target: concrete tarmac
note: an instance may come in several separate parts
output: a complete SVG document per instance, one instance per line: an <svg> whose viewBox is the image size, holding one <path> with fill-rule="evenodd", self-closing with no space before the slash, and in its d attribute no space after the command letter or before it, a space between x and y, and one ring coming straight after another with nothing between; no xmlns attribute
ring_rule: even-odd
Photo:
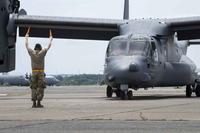
<svg viewBox="0 0 200 133"><path fill-rule="evenodd" d="M86 120L64 121L56 120L52 121L50 120L47 120L43 121L7 121L1 122L0 120L0 133L199 133L200 129L199 126L199 122L193 121L161 121L130 121L100 120Z"/></svg>
<svg viewBox="0 0 200 133"><path fill-rule="evenodd" d="M27 87L0 87L0 131L12 131L12 127L20 127L27 124L29 125L41 123L49 123L49 127L51 127L52 123L61 123L54 127L60 128L60 125L71 124L75 123L79 125L81 130L85 123L92 124L91 128L95 130L95 122L98 128L107 131L112 130L105 127L109 125L113 127L113 129L119 127L119 132L124 127L119 125L122 124L127 123L127 132L137 130L133 125L140 125L138 129L147 130L148 126L150 130L153 123L154 127L166 125L164 129L160 128L160 132L166 128L166 131L171 131L175 128L177 132L181 131L185 131L186 127L190 127L192 132L200 131L200 128L196 125L200 125L200 98L195 97L189 98L185 98L185 89L163 88L156 88L154 89L134 91L134 96L133 100L121 100L115 97L111 98L105 98L105 86L75 86L71 87L48 87L45 91L45 96L43 102L44 108L41 109L37 108L31 108L32 104L30 97L30 89ZM180 130L175 126L180 124ZM73 132L80 128L77 127L78 129L74 128ZM83 131L93 131L88 129ZM40 129L44 129L42 125Z"/></svg>

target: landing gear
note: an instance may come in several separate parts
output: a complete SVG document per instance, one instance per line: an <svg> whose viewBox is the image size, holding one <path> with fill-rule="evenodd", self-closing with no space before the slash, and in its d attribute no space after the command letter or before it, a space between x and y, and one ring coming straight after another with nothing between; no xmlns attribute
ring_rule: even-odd
<svg viewBox="0 0 200 133"><path fill-rule="evenodd" d="M133 94L132 90L129 90L127 94L128 98L128 100L132 100Z"/></svg>
<svg viewBox="0 0 200 133"><path fill-rule="evenodd" d="M106 93L107 97L110 98L113 96L113 92L114 93L117 95L115 96L122 99L123 100L127 100L125 99L132 100L133 94L132 90L129 90L128 85L122 85L118 88L116 88L116 90L111 87L112 86L107 86Z"/></svg>
<svg viewBox="0 0 200 133"><path fill-rule="evenodd" d="M115 91L116 95L116 97L120 97L120 93L121 91L119 89Z"/></svg>
<svg viewBox="0 0 200 133"><path fill-rule="evenodd" d="M196 97L200 97L200 85L198 84L196 84L192 86L191 85L187 85L186 88L186 97L191 97L193 91L194 93L195 91Z"/></svg>
<svg viewBox="0 0 200 133"><path fill-rule="evenodd" d="M126 92L122 91L120 91L120 96L122 100L125 100L126 98Z"/></svg>
<svg viewBox="0 0 200 133"><path fill-rule="evenodd" d="M197 85L195 91L196 97L200 97L200 85Z"/></svg>
<svg viewBox="0 0 200 133"><path fill-rule="evenodd" d="M186 88L186 97L191 97L192 93L192 89L190 85L187 85Z"/></svg>
<svg viewBox="0 0 200 133"><path fill-rule="evenodd" d="M125 99L132 100L133 96L133 94L132 90L127 91L129 92L123 91L121 91L120 96L122 100L127 100Z"/></svg>
<svg viewBox="0 0 200 133"><path fill-rule="evenodd" d="M113 93L112 87L111 86L107 86L107 97L110 98L112 97Z"/></svg>

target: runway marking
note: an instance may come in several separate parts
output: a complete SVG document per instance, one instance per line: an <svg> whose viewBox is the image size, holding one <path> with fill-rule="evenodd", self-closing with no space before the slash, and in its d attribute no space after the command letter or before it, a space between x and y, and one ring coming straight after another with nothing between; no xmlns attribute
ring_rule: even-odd
<svg viewBox="0 0 200 133"><path fill-rule="evenodd" d="M9 94L0 94L0 97L4 97L8 95Z"/></svg>

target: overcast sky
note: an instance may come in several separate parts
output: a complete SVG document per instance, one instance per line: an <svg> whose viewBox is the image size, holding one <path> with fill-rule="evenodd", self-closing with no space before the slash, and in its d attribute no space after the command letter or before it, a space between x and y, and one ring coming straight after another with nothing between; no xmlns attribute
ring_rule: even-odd
<svg viewBox="0 0 200 133"><path fill-rule="evenodd" d="M73 40L66 39L58 40L60 39L54 39L52 47L47 54L46 59L46 66L45 66L47 74L68 74L97 73L103 73L103 69L105 54L106 49L108 42L104 41ZM123 11L123 6L124 0L21 0L21 8L25 9L29 15L59 16L72 17L102 18L122 19ZM196 0L130 0L130 18L170 18L181 17L196 16L200 16L200 9L199 7L200 1ZM18 37L16 47L16 70L10 73L13 74L25 74L26 72L30 73L31 71L30 58L25 48L24 41L25 41L23 37ZM200 51L200 46L191 46L188 51L188 55L200 68L200 54L197 53ZM43 47L47 46L49 39L34 38L30 38L29 42L31 47L34 47L35 43L41 43Z"/></svg>

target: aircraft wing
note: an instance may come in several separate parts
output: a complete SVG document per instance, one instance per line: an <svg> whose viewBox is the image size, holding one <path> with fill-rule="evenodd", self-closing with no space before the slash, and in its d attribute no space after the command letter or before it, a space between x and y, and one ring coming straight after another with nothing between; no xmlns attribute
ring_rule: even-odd
<svg viewBox="0 0 200 133"><path fill-rule="evenodd" d="M49 37L49 29L51 29L53 33L54 38L60 38L77 39L81 39L100 40L109 40L113 37L119 35L119 28L118 28L120 24L124 23L124 20L101 19L78 18L62 17L58 17L40 16L20 15L15 18L15 25L19 27L19 36L25 36L28 27L31 27L30 37Z"/></svg>
<svg viewBox="0 0 200 133"><path fill-rule="evenodd" d="M190 17L186 18L172 19L167 20L166 22L172 31L177 32L178 40L185 40L200 39L200 17Z"/></svg>

